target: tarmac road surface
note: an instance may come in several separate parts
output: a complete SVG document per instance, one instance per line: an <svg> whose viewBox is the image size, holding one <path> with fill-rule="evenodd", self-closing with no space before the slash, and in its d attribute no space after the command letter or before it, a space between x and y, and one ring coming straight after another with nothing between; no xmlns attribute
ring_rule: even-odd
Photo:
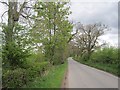
<svg viewBox="0 0 120 90"><path fill-rule="evenodd" d="M68 57L68 81L67 79L68 85L67 84L68 88L118 88L118 77L115 76L109 73L105 72L104 71L93 68L86 65L81 64L75 61L70 57L69 59Z"/></svg>

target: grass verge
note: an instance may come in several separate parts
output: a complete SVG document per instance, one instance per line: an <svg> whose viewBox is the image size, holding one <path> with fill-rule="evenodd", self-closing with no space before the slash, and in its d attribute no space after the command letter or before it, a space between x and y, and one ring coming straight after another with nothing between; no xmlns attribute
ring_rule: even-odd
<svg viewBox="0 0 120 90"><path fill-rule="evenodd" d="M33 81L35 82L31 82L25 86L23 87L26 88L60 88L64 77L65 72L67 69L67 62L66 62L63 64L51 67L48 72L47 75L43 76L42 78L40 77L35 77L37 78Z"/></svg>
<svg viewBox="0 0 120 90"><path fill-rule="evenodd" d="M80 61L80 63L93 67L99 69L110 73L116 76L119 76L118 69L118 65L112 64L108 64L98 63L94 63L89 61L85 62L86 61L82 62L84 61Z"/></svg>

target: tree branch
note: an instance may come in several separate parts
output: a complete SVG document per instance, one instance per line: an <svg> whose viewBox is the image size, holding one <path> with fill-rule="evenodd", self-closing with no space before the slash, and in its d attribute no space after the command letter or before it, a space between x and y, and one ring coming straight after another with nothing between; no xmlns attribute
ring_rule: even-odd
<svg viewBox="0 0 120 90"><path fill-rule="evenodd" d="M3 23L3 18L4 14L8 12L9 11L6 11L2 14L1 19Z"/></svg>
<svg viewBox="0 0 120 90"><path fill-rule="evenodd" d="M22 13L23 9L27 3L28 2L24 2L21 7L19 11L19 15Z"/></svg>
<svg viewBox="0 0 120 90"><path fill-rule="evenodd" d="M10 6L6 3L8 2L4 2L0 1L0 3L4 4L8 6Z"/></svg>
<svg viewBox="0 0 120 90"><path fill-rule="evenodd" d="M72 34L72 35L67 42L68 44L78 32L78 28L76 31L76 33Z"/></svg>

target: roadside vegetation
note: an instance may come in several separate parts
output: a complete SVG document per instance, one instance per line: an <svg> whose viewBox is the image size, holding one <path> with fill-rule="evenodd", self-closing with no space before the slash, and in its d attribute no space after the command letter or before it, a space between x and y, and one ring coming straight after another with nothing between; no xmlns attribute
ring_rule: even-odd
<svg viewBox="0 0 120 90"><path fill-rule="evenodd" d="M110 48L107 47L105 48L104 48L100 50L100 49L93 53L92 54L89 60L85 61L84 59L80 58L79 59L77 58L75 59L81 63L94 67L108 72L117 76L120 76L119 71L119 64L118 53L118 49L113 47L108 47Z"/></svg>
<svg viewBox="0 0 120 90"><path fill-rule="evenodd" d="M12 88L31 87L36 88L34 87L47 88L60 88L62 81L63 76L64 78L64 73L67 67L66 61L69 56L73 56L77 60L81 62L110 72L116 74L118 74L117 70L116 70L119 63L118 59L117 48L103 48L106 43L99 44L99 37L105 34L105 32L110 29L106 25L99 23L84 25L79 22L75 23L69 20L69 16L72 12L70 10L70 2L41 2L38 0L30 0L23 2L18 2L18 0L14 0L17 2L11 2L0 2L7 7L6 11L2 14L2 21L0 24L0 29L2 29L1 35L2 35L2 46L0 58L2 58L2 88Z"/></svg>
<svg viewBox="0 0 120 90"><path fill-rule="evenodd" d="M120 74L118 70L119 70L120 64L120 60L118 56L119 56L119 49L118 47L114 47L109 45L105 42L104 41L101 45L99 42L100 42L100 38L98 37L100 37L106 33L110 30L107 26L99 23L93 24L84 25L80 23L78 23L76 27L77 28L75 29L80 31L75 35L74 40L75 41L71 41L71 44L69 46L71 50L70 49L71 55L72 56L73 56L75 60L76 60L81 63L86 64L93 67L106 71L113 74L117 76L120 76Z"/></svg>
<svg viewBox="0 0 120 90"><path fill-rule="evenodd" d="M73 26L73 25L68 19L68 15L72 14L71 13L69 9L70 8L69 3L65 2L44 2L36 1L32 2L31 0L28 2L19 2L16 0L16 2L0 2L4 5L8 7L8 10L1 16L4 16L4 14L8 16L7 21L2 21L0 25L2 29L2 71L2 87L5 88L20 88L26 85L30 86L37 87L47 87L45 88L53 87L60 88L60 86L62 82L62 77L64 77L64 73L66 68L67 68L66 60L70 54L66 51L68 50L67 46L70 41L75 34L71 34ZM44 82L41 81L43 80Z"/></svg>
<svg viewBox="0 0 120 90"><path fill-rule="evenodd" d="M61 82L63 81L64 77L62 76L64 76L67 69L67 62L66 62L63 64L59 65L50 67L49 69L42 78L40 77L36 77L33 82L28 83L25 87L24 85L24 88L49 88L47 87L52 88L60 88L62 84Z"/></svg>

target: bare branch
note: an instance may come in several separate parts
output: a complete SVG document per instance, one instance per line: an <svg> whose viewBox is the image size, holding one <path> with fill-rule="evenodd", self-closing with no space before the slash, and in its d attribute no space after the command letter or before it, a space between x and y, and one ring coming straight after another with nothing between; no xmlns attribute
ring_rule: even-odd
<svg viewBox="0 0 120 90"><path fill-rule="evenodd" d="M3 18L4 14L8 12L9 11L6 11L2 14L1 19L3 23Z"/></svg>
<svg viewBox="0 0 120 90"><path fill-rule="evenodd" d="M24 18L28 18L22 14L19 14Z"/></svg>
<svg viewBox="0 0 120 90"><path fill-rule="evenodd" d="M72 35L67 42L68 44L78 32L78 28L76 31L76 33L72 34Z"/></svg>
<svg viewBox="0 0 120 90"><path fill-rule="evenodd" d="M35 8L31 7L28 6L24 8L34 9Z"/></svg>
<svg viewBox="0 0 120 90"><path fill-rule="evenodd" d="M0 3L4 4L8 6L9 6L7 2L4 2L0 1Z"/></svg>
<svg viewBox="0 0 120 90"><path fill-rule="evenodd" d="M38 20L36 18L32 17L31 16L31 15L24 14L26 15L20 14L23 18L28 19L34 19Z"/></svg>
<svg viewBox="0 0 120 90"><path fill-rule="evenodd" d="M24 2L21 7L19 13L19 15L22 13L23 9L27 3L28 2Z"/></svg>
<svg viewBox="0 0 120 90"><path fill-rule="evenodd" d="M81 31L79 35L78 33L75 38L76 40L77 46L80 48L78 49L82 51L80 52L84 52L86 49L87 53L85 54L89 55L87 57L89 58L91 54L96 48L96 47L100 47L103 45L99 45L98 40L98 38L102 35L103 35L105 30L109 28L105 27L106 26L101 24L95 23L97 24L92 24L84 25L80 23L78 23L76 29L79 29Z"/></svg>

